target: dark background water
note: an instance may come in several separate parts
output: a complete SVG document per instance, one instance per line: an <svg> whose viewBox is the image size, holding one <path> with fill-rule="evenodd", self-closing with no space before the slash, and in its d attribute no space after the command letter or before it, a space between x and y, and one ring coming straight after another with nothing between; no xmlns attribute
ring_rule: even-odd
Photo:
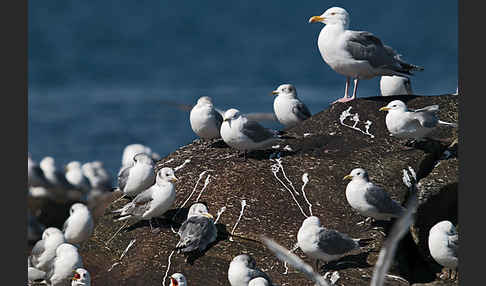
<svg viewBox="0 0 486 286"><path fill-rule="evenodd" d="M458 78L457 42L458 36L457 1L218 1L148 1L62 1L45 0L28 2L28 84L28 150L37 162L47 155L55 157L58 166L73 160L85 161L101 160L112 174L120 167L122 150L127 144L138 143L146 144L163 156L192 141L196 136L190 128L189 113L175 108L169 102L192 104L201 96L210 95L217 106L224 109L234 107L244 112L273 112L273 98L267 95L281 83L294 83L299 95L313 113L319 112L343 94L345 78L331 70L322 60L317 47L317 37L324 24L309 24L307 20L333 6L344 7L351 15L350 29L370 31L401 53L406 61L425 67L425 71L417 73L411 80L415 94L432 95L455 92ZM379 78L360 81L358 97L379 96ZM278 124L264 123L269 127L279 127Z"/></svg>

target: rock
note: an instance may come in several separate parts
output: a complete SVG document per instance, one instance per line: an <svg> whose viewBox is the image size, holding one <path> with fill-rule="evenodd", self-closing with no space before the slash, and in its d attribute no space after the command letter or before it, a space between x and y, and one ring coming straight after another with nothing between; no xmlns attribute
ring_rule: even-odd
<svg viewBox="0 0 486 286"><path fill-rule="evenodd" d="M338 270L340 275L338 285L369 285L378 254L385 238L379 231L357 223L365 219L350 208L345 197L346 182L341 179L354 168L362 167L367 170L371 179L390 193L391 197L403 203L407 197L407 190L402 181L402 170L411 166L421 178L426 178L438 156L454 139L454 130L442 129L433 133L434 139L432 148L412 149L404 147L401 140L389 136L385 124L385 113L377 110L393 99L403 99L412 109L433 104L440 104L440 118L445 121L455 121L457 117L458 97L453 95L436 96L400 96L360 98L351 102L335 104L289 130L286 135L294 138L285 140L279 147L289 146L294 151L283 151L279 153L283 170L278 168L278 150L251 152L245 160L219 140L197 140L180 148L158 162L158 166L182 167L175 172L179 180L176 184L177 199L174 206L163 222L160 233L152 233L147 221L130 226L129 230L116 233L124 222L113 222L110 214L101 217L92 237L80 249L85 267L90 271L93 283L97 285L161 285L168 266L168 259L178 240L177 235L171 231L168 221L188 199L174 225L184 220L187 209L200 195L200 201L207 202L211 213L216 217L217 210L226 207L218 222L219 236L217 242L191 265L186 263L183 254L173 253L168 277L175 272L183 273L191 285L228 285L227 272L229 264L233 257L242 253L248 253L254 257L259 267L278 285L307 285L311 283L304 275L290 268L288 274L283 274L286 270L284 266L259 240L262 234L290 249L296 242L297 231L310 211L301 189L303 185L302 176L307 172L309 180L305 188L306 197L312 206L312 213L320 218L323 225L338 230L356 238L372 238L371 242L365 249L344 257L341 264L331 264L320 270L321 275L330 270ZM410 269L399 264L397 260L388 272L413 282L431 282L410 280ZM242 199L247 204L234 233L233 242L228 237L240 215ZM346 110L353 115L357 113L360 121L355 122L349 117L343 119L345 126L341 124L340 118ZM313 261L297 249L296 254L313 266ZM121 200L110 206L107 212L123 205L127 200ZM405 285L401 280L387 280L386 285ZM121 255L134 238L135 242L120 261ZM209 183L201 194L206 179ZM358 130L351 128L356 123ZM291 192L300 206L294 201Z"/></svg>

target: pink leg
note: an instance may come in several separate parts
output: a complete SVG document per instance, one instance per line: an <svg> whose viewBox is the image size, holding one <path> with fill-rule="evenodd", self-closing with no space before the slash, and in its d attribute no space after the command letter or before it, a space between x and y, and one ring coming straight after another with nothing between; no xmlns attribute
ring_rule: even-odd
<svg viewBox="0 0 486 286"><path fill-rule="evenodd" d="M346 77L345 92L344 96L342 97L344 98L341 98L331 103L333 104L337 102L345 102L349 100L348 98L349 90L350 77Z"/></svg>
<svg viewBox="0 0 486 286"><path fill-rule="evenodd" d="M357 78L355 78L354 81L354 86L353 93L351 99L352 100L356 98L356 95L358 83L359 79Z"/></svg>

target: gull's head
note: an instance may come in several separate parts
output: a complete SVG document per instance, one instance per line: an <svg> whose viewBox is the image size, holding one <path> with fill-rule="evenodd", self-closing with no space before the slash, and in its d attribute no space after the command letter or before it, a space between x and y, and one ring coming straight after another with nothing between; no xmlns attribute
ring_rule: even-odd
<svg viewBox="0 0 486 286"><path fill-rule="evenodd" d="M271 95L280 95L296 98L297 96L296 88L291 84L281 84L276 90L272 91Z"/></svg>
<svg viewBox="0 0 486 286"><path fill-rule="evenodd" d="M236 263L241 264L249 268L254 269L256 268L256 263L255 261L250 255L246 254L241 254L233 258L231 264L232 264Z"/></svg>
<svg viewBox="0 0 486 286"><path fill-rule="evenodd" d="M144 164L153 165L154 163L153 159L146 153L139 153L135 155L134 154L133 159L135 163L140 163Z"/></svg>
<svg viewBox="0 0 486 286"><path fill-rule="evenodd" d="M45 240L46 238L55 234L59 234L63 235L62 231L55 227L50 227L46 229L45 229L42 235L42 240Z"/></svg>
<svg viewBox="0 0 486 286"><path fill-rule="evenodd" d="M88 286L86 285L91 285L91 281L89 272L86 269L82 268L77 268L77 269L73 271L73 275L71 279L71 284L72 286L83 285Z"/></svg>
<svg viewBox="0 0 486 286"><path fill-rule="evenodd" d="M74 212L81 210L87 210L87 206L81 203L74 203L70 208L69 212L71 216Z"/></svg>
<svg viewBox="0 0 486 286"><path fill-rule="evenodd" d="M314 216L309 216L302 222L302 226L320 226L320 221L318 217Z"/></svg>
<svg viewBox="0 0 486 286"><path fill-rule="evenodd" d="M73 161L69 162L65 167L65 170L66 172L70 170L74 170L81 169L81 165L79 161Z"/></svg>
<svg viewBox="0 0 486 286"><path fill-rule="evenodd" d="M232 108L225 112L223 117L223 121L230 121L234 119L237 119L240 115L240 114L239 110Z"/></svg>
<svg viewBox="0 0 486 286"><path fill-rule="evenodd" d="M168 286L186 286L187 281L184 275L180 273L175 273L170 276L170 285Z"/></svg>
<svg viewBox="0 0 486 286"><path fill-rule="evenodd" d="M359 179L367 181L369 180L368 175L368 174L365 169L359 168L354 168L348 175L344 176L343 180L347 180L348 179L352 180Z"/></svg>
<svg viewBox="0 0 486 286"><path fill-rule="evenodd" d="M46 156L39 163L42 170L51 169L55 169L55 161L53 157L47 156Z"/></svg>
<svg viewBox="0 0 486 286"><path fill-rule="evenodd" d="M197 101L197 105L211 105L213 104L212 99L211 97L207 96L204 96L200 97Z"/></svg>
<svg viewBox="0 0 486 286"><path fill-rule="evenodd" d="M338 24L340 24L346 27L348 27L350 22L349 15L349 14L345 9L338 7L334 7L327 9L322 15L318 16L314 16L309 19L309 23L321 22L327 25Z"/></svg>
<svg viewBox="0 0 486 286"><path fill-rule="evenodd" d="M393 100L385 106L380 108L379 111L407 111L408 109L406 105L403 101L397 100Z"/></svg>
<svg viewBox="0 0 486 286"><path fill-rule="evenodd" d="M456 230L454 226L450 221L446 220L439 222L433 226L430 230L431 234L433 232L440 232L445 233L449 235L453 235L456 234Z"/></svg>
<svg viewBox="0 0 486 286"><path fill-rule="evenodd" d="M164 167L157 172L157 179L159 180L166 181L174 183L178 180L175 176L174 171L172 168L168 167Z"/></svg>
<svg viewBox="0 0 486 286"><path fill-rule="evenodd" d="M203 215L208 214L208 209L206 205L202 203L194 203L190 208L188 212L188 217L196 215Z"/></svg>

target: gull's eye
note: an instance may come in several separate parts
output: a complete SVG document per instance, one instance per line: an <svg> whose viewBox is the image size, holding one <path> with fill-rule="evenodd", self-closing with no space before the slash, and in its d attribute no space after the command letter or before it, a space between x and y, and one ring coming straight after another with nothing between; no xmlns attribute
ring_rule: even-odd
<svg viewBox="0 0 486 286"><path fill-rule="evenodd" d="M335 13L337 12L333 12L329 14L334 15L337 14Z"/></svg>

